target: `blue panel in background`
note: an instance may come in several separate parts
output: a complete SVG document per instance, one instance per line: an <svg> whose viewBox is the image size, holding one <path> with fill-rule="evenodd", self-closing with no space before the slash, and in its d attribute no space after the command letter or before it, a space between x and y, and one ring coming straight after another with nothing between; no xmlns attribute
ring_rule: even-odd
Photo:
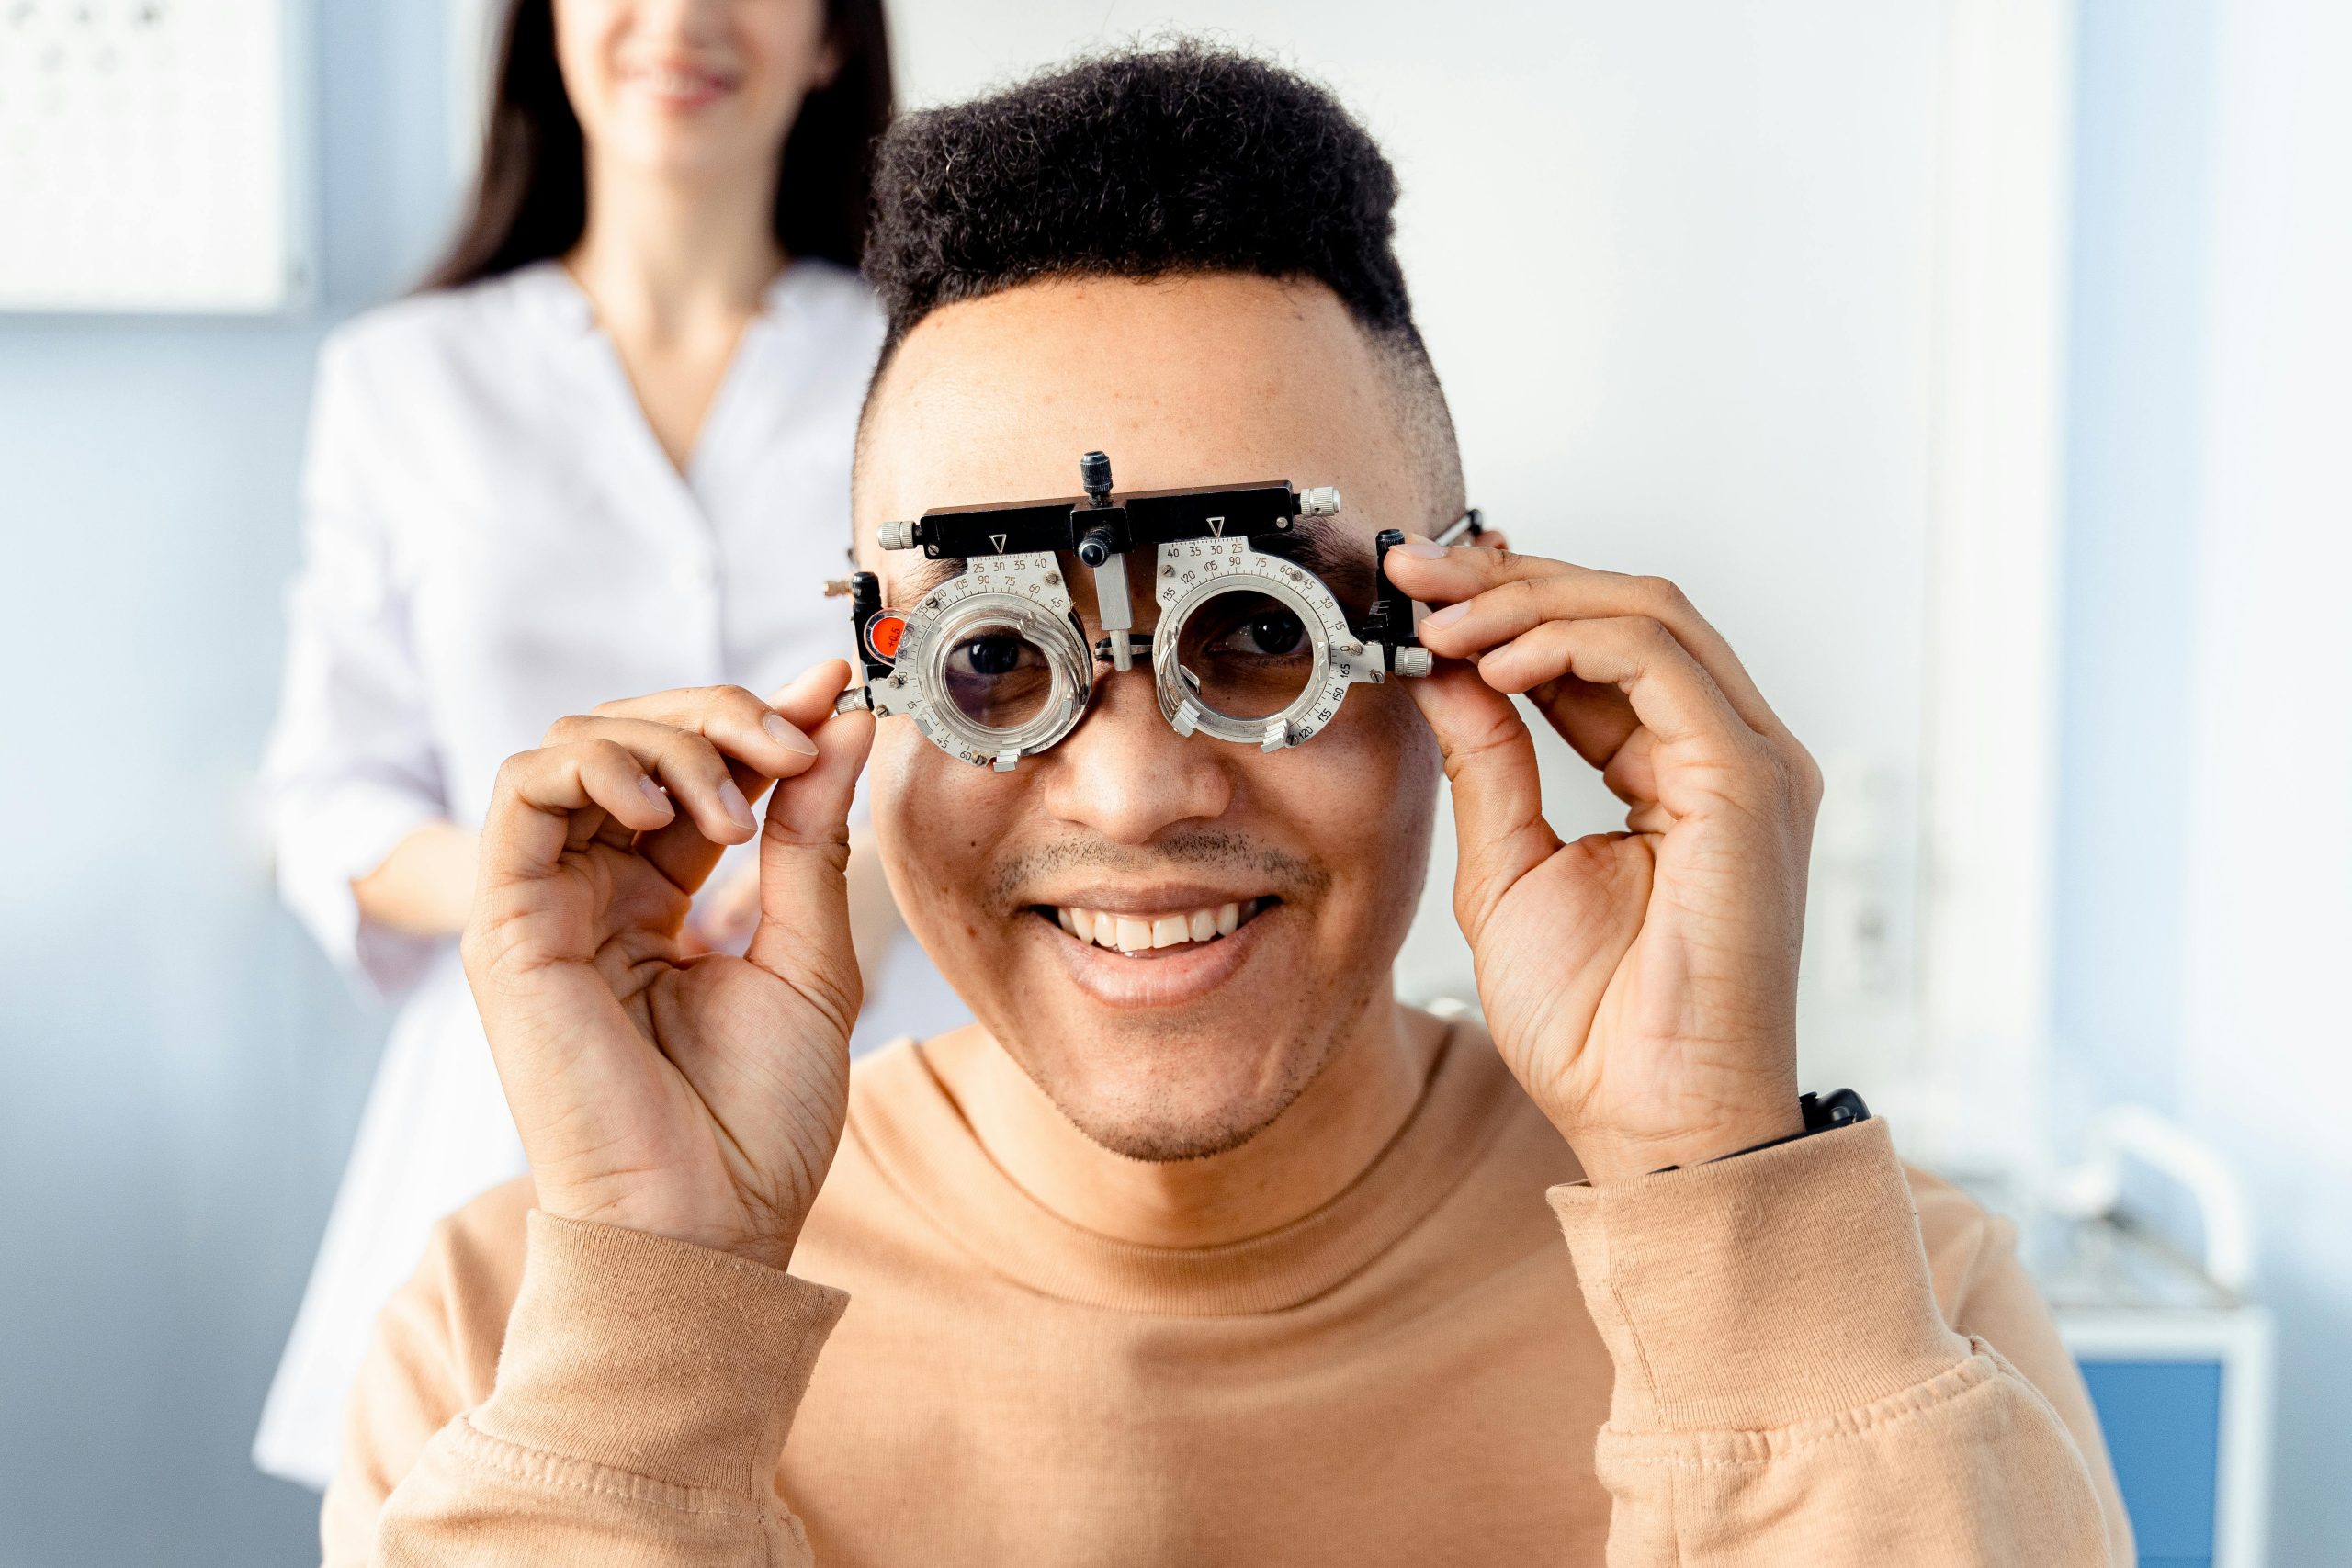
<svg viewBox="0 0 2352 1568"><path fill-rule="evenodd" d="M2084 1360L2081 1369L2098 1414L2136 1538L2142 1568L2183 1568L2209 1564L2214 1549L2215 1500L2218 1473L2222 1367L2215 1361L2137 1361Z"/></svg>

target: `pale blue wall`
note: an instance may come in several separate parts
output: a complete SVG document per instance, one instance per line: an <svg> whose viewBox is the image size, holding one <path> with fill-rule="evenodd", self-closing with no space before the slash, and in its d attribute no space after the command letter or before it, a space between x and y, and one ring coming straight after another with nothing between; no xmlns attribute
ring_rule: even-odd
<svg viewBox="0 0 2352 1568"><path fill-rule="evenodd" d="M2183 852L2188 797L2190 637L2199 521L2199 355L2204 310L2211 0L2084 0L2078 9L2075 150L2068 321L2067 426L2053 1009L2061 1094L2075 1104L2127 1098L2171 1108L2181 1034Z"/></svg>
<svg viewBox="0 0 2352 1568"><path fill-rule="evenodd" d="M2070 322L2061 789L2052 1021L2061 1127L2095 1104L2136 1100L2173 1115L2222 1150L2247 1183L2258 1246L2256 1291L2278 1321L2278 1398L2270 1562L2285 1565L2352 1562L2352 1297L2341 1045L2342 897L2264 897L2270 886L2344 886L2343 773L2324 760L2352 754L2342 690L2352 669L2341 613L2341 428L2299 431L2249 459L2245 423L2290 424L2298 411L2344 407L2342 374L2321 367L2308 388L2286 375L2305 358L2340 367L2348 332L2343 273L2303 244L2311 234L2343 235L2351 143L2310 110L2333 94L2348 29L2334 0L2080 0ZM2211 874L2215 862L2272 866L2262 877ZM2251 700L2280 691L2311 694L2299 705Z"/></svg>
<svg viewBox="0 0 2352 1568"><path fill-rule="evenodd" d="M303 319L266 322L0 317L0 676L8 737L0 752L0 1568L141 1563L268 1565L315 1562L315 1497L254 1473L245 1455L268 1375L290 1319L376 1054L381 1021L355 1005L275 902L243 797L270 710L278 660L280 586L293 556L295 477L316 343L326 324L401 288L428 256L448 215L440 6L423 1L356 5L314 0L324 255L322 301Z"/></svg>

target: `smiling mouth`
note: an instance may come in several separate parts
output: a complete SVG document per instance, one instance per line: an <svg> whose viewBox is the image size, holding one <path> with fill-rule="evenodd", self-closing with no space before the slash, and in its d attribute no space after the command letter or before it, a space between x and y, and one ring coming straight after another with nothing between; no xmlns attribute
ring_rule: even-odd
<svg viewBox="0 0 2352 1568"><path fill-rule="evenodd" d="M663 98L694 101L718 96L731 90L731 83L718 74L699 71L672 68L646 67L630 72L630 80L641 88Z"/></svg>
<svg viewBox="0 0 2352 1568"><path fill-rule="evenodd" d="M1280 901L1266 896L1190 910L1139 914L1121 914L1066 906L1031 906L1030 913L1056 924L1071 938L1134 958L1206 946L1221 941Z"/></svg>

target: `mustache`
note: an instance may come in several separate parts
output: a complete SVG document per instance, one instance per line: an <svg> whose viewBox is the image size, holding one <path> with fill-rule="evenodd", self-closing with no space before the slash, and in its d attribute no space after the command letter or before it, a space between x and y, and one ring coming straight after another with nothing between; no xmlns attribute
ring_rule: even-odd
<svg viewBox="0 0 2352 1568"><path fill-rule="evenodd" d="M1331 880L1328 871L1308 859L1231 831L1206 829L1174 834L1140 848L1091 838L1071 838L1022 849L998 867L991 888L997 904L1010 906L1023 904L1022 891L1044 878L1083 868L1144 877L1178 869L1250 874L1263 879L1276 894L1310 895L1324 892Z"/></svg>

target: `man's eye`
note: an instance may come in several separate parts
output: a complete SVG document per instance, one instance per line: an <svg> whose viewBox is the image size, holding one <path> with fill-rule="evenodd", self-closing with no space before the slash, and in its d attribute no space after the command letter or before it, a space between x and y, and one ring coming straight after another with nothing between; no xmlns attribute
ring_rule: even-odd
<svg viewBox="0 0 2352 1568"><path fill-rule="evenodd" d="M957 645L950 653L951 673L985 678L1001 677L1015 672L1026 663L1038 661L1025 640L1005 632L974 637Z"/></svg>
<svg viewBox="0 0 2352 1568"><path fill-rule="evenodd" d="M1286 609L1273 608L1253 615L1228 630L1210 647L1213 653L1264 658L1284 658L1299 650L1305 639L1305 628L1297 615Z"/></svg>

